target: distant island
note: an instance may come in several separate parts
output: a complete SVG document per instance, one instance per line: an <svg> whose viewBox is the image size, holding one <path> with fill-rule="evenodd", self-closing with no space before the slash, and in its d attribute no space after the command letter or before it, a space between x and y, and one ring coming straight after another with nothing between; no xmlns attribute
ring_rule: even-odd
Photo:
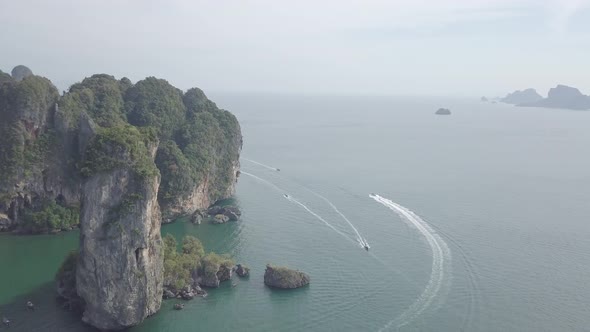
<svg viewBox="0 0 590 332"><path fill-rule="evenodd" d="M533 103L541 100L544 98L534 89L530 88L521 91L519 90L509 94L500 100L501 102L511 104L518 105L526 103Z"/></svg>
<svg viewBox="0 0 590 332"><path fill-rule="evenodd" d="M575 110L590 110L590 96L584 95L576 88L563 85L558 85L554 88L550 89L547 98L544 98L533 89L527 89L523 91L516 91L509 94L501 100L502 102L516 105L522 107L532 107L557 108Z"/></svg>
<svg viewBox="0 0 590 332"><path fill-rule="evenodd" d="M451 115L451 111L449 109L445 108L440 108L434 113L437 115Z"/></svg>
<svg viewBox="0 0 590 332"><path fill-rule="evenodd" d="M549 90L548 97L535 102L525 103L520 104L516 106L531 107L559 108L575 110L590 110L590 96L584 95L576 88L563 85L558 85L558 86Z"/></svg>

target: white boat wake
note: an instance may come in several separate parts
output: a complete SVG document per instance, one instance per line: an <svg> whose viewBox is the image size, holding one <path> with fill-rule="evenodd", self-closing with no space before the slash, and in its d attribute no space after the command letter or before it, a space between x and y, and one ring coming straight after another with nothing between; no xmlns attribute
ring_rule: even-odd
<svg viewBox="0 0 590 332"><path fill-rule="evenodd" d="M368 243L366 239L362 237L358 230L357 229L353 224L335 205L329 200L325 197L317 193L306 187L303 188L305 188L310 192L322 199L337 213L344 219L355 233L356 235L356 240L362 248L370 248Z"/></svg>
<svg viewBox="0 0 590 332"><path fill-rule="evenodd" d="M273 167L256 161L246 158L242 157L241 159L245 160L246 161L250 162L268 169L271 170L275 171L279 171L281 169Z"/></svg>
<svg viewBox="0 0 590 332"><path fill-rule="evenodd" d="M344 219L354 232L356 235L356 240L361 248L370 248L368 243L366 239L362 237L358 230L348 218L328 199L322 195L316 192L301 184L298 184L311 193L325 201L332 209ZM241 158L254 164L261 166L268 169L278 171L279 169L259 162L257 161L246 158ZM245 175L251 175L250 173ZM261 180L263 179L257 178Z"/></svg>
<svg viewBox="0 0 590 332"><path fill-rule="evenodd" d="M399 316L385 325L385 326L378 331L383 331L395 326L398 328L408 324L415 319L433 303L445 282L447 271L451 257L450 252L446 243L428 224L412 211L390 200L375 194L370 194L370 197L395 212L410 225L418 230L426 240L432 251L432 264L431 275L428 284L421 294L410 307Z"/></svg>
<svg viewBox="0 0 590 332"><path fill-rule="evenodd" d="M294 198L288 194L282 195L289 201L298 205L308 212L316 218L324 223L324 224L349 241L354 242L349 236L338 229L328 222L323 218L305 205ZM257 176L253 174L243 171L241 171L241 175L242 174L249 176L257 180L262 182L280 192L285 193L285 191L271 182Z"/></svg>

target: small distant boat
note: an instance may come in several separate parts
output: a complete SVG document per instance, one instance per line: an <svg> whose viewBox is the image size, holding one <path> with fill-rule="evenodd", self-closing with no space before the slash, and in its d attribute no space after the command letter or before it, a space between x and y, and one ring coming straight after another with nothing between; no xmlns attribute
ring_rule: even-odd
<svg viewBox="0 0 590 332"><path fill-rule="evenodd" d="M368 196L373 197L378 196L374 193L370 193L370 195Z"/></svg>
<svg viewBox="0 0 590 332"><path fill-rule="evenodd" d="M180 310L184 309L184 304L179 303L175 303L177 304L174 304L174 309L176 310Z"/></svg>
<svg viewBox="0 0 590 332"><path fill-rule="evenodd" d="M237 285L237 283L236 282L232 282L231 287L236 287Z"/></svg>
<svg viewBox="0 0 590 332"><path fill-rule="evenodd" d="M278 168L276 168L276 171L280 171L280 169Z"/></svg>
<svg viewBox="0 0 590 332"><path fill-rule="evenodd" d="M368 244L365 244L364 247L365 250L368 251L369 251L370 246L369 248Z"/></svg>
<svg viewBox="0 0 590 332"><path fill-rule="evenodd" d="M291 197L287 194L282 195L286 198L287 198Z"/></svg>

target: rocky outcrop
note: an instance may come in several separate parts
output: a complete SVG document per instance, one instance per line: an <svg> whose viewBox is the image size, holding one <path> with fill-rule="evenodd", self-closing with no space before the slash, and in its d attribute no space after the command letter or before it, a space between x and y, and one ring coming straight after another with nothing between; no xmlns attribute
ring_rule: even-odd
<svg viewBox="0 0 590 332"><path fill-rule="evenodd" d="M212 217L212 222L217 224L224 223L231 221L238 221L241 215L241 211L237 207L233 206L226 206L214 205L207 210L207 214Z"/></svg>
<svg viewBox="0 0 590 332"><path fill-rule="evenodd" d="M544 98L539 94L537 93L535 89L530 88L521 91L519 90L508 94L503 98L499 101L506 103L516 105L528 103L533 103L541 100Z"/></svg>
<svg viewBox="0 0 590 332"><path fill-rule="evenodd" d="M279 267L268 265L267 264L264 276L264 283L268 286L276 288L290 289L304 286L310 284L310 276L302 272L284 267Z"/></svg>
<svg viewBox="0 0 590 332"><path fill-rule="evenodd" d="M33 75L33 72L27 67L23 65L19 65L13 68L11 73L14 80L19 81L23 80L25 78Z"/></svg>
<svg viewBox="0 0 590 332"><path fill-rule="evenodd" d="M437 115L451 115L451 111L448 109L444 108L440 108L434 113Z"/></svg>
<svg viewBox="0 0 590 332"><path fill-rule="evenodd" d="M239 164L239 152L228 169L212 169L211 172L218 172L217 177L225 177L230 179L227 184L223 185L221 189L215 188L220 185L211 181L212 176L207 175L202 182L197 185L185 196L179 195L170 203L163 204L163 223L169 223L182 216L190 215L199 210L205 210L217 201L232 197L235 193L235 187L239 174L240 165ZM239 145L241 150L241 139ZM231 144L238 144L237 141Z"/></svg>
<svg viewBox="0 0 590 332"><path fill-rule="evenodd" d="M11 230L12 222L5 213L0 213L0 232Z"/></svg>
<svg viewBox="0 0 590 332"><path fill-rule="evenodd" d="M531 107L558 108L576 110L590 110L590 96L584 95L576 88L563 85L558 85L557 87L550 89L547 98L531 102L526 102L520 103L516 106Z"/></svg>
<svg viewBox="0 0 590 332"><path fill-rule="evenodd" d="M86 304L83 316L83 321L101 330L118 330L136 325L159 310L162 298L163 284L163 265L162 242L160 234L161 217L157 197L160 178L158 173L146 172L144 167L151 165L137 165L142 160L133 160L134 155L123 147L114 146L112 142L105 143L104 138L97 141L107 145L101 147L105 153L119 151L112 157L122 162L110 170L102 169L85 180L82 187L82 201L79 257L76 272L77 292ZM151 157L155 155L156 145L148 146ZM152 169L156 169L152 161Z"/></svg>
<svg viewBox="0 0 590 332"><path fill-rule="evenodd" d="M232 270L231 266L223 265L218 265L216 272L210 273L206 272L201 276L199 284L205 287L215 288L219 286L221 282L231 279L232 274Z"/></svg>
<svg viewBox="0 0 590 332"><path fill-rule="evenodd" d="M483 96L482 96L480 100L483 102L488 102L489 101L487 97Z"/></svg>
<svg viewBox="0 0 590 332"><path fill-rule="evenodd" d="M242 264L237 264L235 270L236 274L241 277L248 277L249 275L250 269L246 266Z"/></svg>
<svg viewBox="0 0 590 332"><path fill-rule="evenodd" d="M197 224L197 225L201 224L205 217L207 217L207 215L204 211L197 209L191 216L190 220L193 224Z"/></svg>

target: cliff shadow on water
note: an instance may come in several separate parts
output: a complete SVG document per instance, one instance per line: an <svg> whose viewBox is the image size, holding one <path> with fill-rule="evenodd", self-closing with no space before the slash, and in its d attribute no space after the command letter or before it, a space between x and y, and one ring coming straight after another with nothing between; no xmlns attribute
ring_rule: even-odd
<svg viewBox="0 0 590 332"><path fill-rule="evenodd" d="M48 331L46 332L60 331L69 332L67 331L85 332L98 331L82 322L77 314L63 309L56 295L54 282L47 282L29 293L15 297L7 303L0 305L0 317L6 317L11 321L9 330L2 326L4 330L19 331ZM34 310L28 309L26 305L27 301L31 301L34 305Z"/></svg>

